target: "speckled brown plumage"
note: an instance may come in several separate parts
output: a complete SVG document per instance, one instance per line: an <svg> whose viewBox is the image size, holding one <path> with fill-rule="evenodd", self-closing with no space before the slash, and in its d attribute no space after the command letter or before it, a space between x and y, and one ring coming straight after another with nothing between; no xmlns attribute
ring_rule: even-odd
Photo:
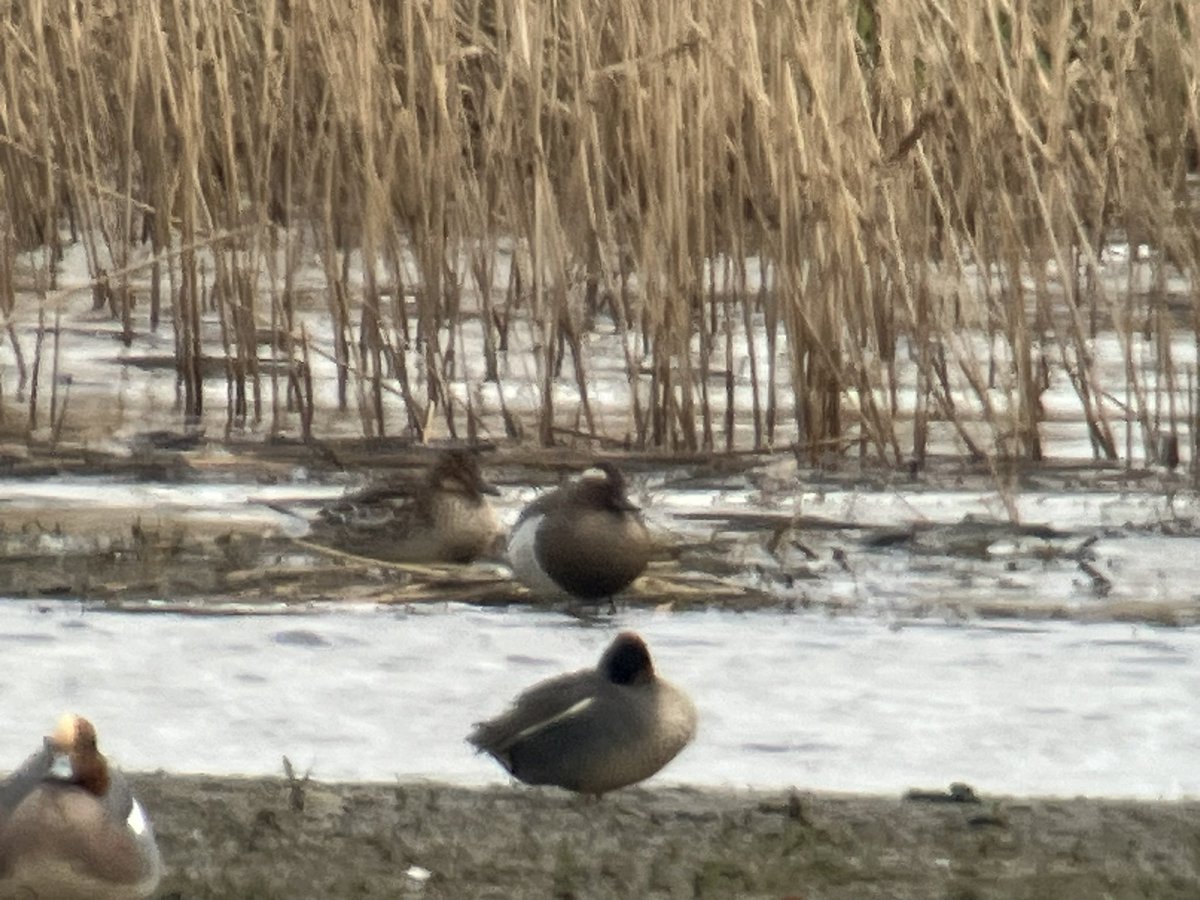
<svg viewBox="0 0 1200 900"><path fill-rule="evenodd" d="M311 540L351 553L389 561L421 563L425 562L468 563L491 548L500 533L499 521L485 495L499 492L482 477L475 454L463 448L444 451L418 486L393 484L370 487L323 509L311 532Z"/></svg>

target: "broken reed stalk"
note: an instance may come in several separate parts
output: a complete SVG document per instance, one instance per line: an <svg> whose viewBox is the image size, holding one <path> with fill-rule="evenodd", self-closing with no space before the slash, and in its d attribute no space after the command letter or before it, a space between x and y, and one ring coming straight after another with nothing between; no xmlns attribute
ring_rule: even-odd
<svg viewBox="0 0 1200 900"><path fill-rule="evenodd" d="M28 434L32 436L37 428L37 419L39 382L45 333L45 310L43 306L39 308L37 329L35 334L34 349L32 358L28 410Z"/></svg>
<svg viewBox="0 0 1200 900"><path fill-rule="evenodd" d="M1186 375L1186 418L1184 430L1187 437L1188 459L1188 470L1193 491L1200 485L1200 456L1197 451L1200 447L1200 428L1197 421L1197 382L1195 370L1187 370Z"/></svg>
<svg viewBox="0 0 1200 900"><path fill-rule="evenodd" d="M1035 0L767 8L750 0L698 3L688 12L635 0L576 0L535 6L518 0L346 5L313 0L302 15L275 1L132 7L104 17L85 7L34 5L13 10L0 87L14 102L0 112L0 217L10 244L56 246L60 219L77 220L94 278L106 271L124 340L158 326L161 304L169 305L184 416L205 416L204 352L226 359L226 428L321 431L305 358L329 347L339 409L355 408L365 436L404 430L423 438L501 428L554 442L570 422L592 434L615 427L601 403L629 410L618 426L634 447L764 447L791 441L814 460L839 445L894 463L952 445L986 458L1041 457L1047 381L1067 387L1100 457L1150 455L1163 424L1174 431L1181 387L1178 340L1200 341L1200 321L1178 322L1159 310L1155 296L1200 272L1189 179L1197 169L1197 22L1190 7L1098 7L1085 18L1073 4ZM1116 283L1103 248L1121 237L1146 250L1152 285ZM270 355L291 367L288 385L261 393L259 326L270 329ZM1109 398L1129 388L1128 426L1142 430L1142 450L1120 448ZM519 410L500 396L500 377L536 379L537 404ZM627 387L612 399L597 394L599 378L618 385L593 348L607 339ZM511 248L511 290L492 291L500 247ZM29 328L28 304L14 297L6 325ZM1096 335L1116 331L1120 359L1105 358ZM37 267L42 286L57 275L53 248ZM1158 377L1145 379L1135 363L1151 349Z"/></svg>

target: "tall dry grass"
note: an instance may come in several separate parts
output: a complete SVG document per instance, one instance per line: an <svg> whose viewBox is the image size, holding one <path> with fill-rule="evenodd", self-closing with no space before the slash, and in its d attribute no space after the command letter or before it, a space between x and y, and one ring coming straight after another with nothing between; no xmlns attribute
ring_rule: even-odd
<svg viewBox="0 0 1200 900"><path fill-rule="evenodd" d="M339 0L197 0L158 4L40 2L4 5L0 89L0 215L5 229L0 309L8 325L5 370L30 379L29 348L14 334L13 266L19 248L41 247L42 301L55 310L54 262L67 232L86 243L97 303L108 304L129 342L144 327L172 329L182 413L204 416L203 355L210 338L221 348L227 425L320 431L311 378L316 354L332 356L340 406L357 412L364 433L477 435L485 424L465 362L467 325L477 323L488 379L533 378L541 404L530 424L502 404L504 428L551 442L578 433L688 451L794 443L810 457L851 448L884 460L923 459L934 429L950 427L965 450L989 461L1041 457L1047 384L1069 383L1098 457L1116 459L1140 441L1153 459L1164 431L1191 444L1192 368L1171 356L1180 336L1200 345L1200 307L1174 309L1167 286L1177 272L1194 285L1198 255L1194 186L1199 128L1197 10L1191 3L956 0L923 3L604 0L471 0L348 4ZM628 416L616 423L596 411L586 337L607 316L624 339ZM298 276L315 253L329 341L319 344L296 314L307 290ZM1124 285L1113 281L1100 253L1115 238L1148 248ZM1095 335L1115 329L1126 368L1120 386L1100 381ZM533 366L512 366L509 343L532 346ZM507 282L495 277L509 250L514 264Z"/></svg>

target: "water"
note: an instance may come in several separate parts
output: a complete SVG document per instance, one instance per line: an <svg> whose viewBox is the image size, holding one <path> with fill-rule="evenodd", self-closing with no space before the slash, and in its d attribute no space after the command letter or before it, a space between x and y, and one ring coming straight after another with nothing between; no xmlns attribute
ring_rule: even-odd
<svg viewBox="0 0 1200 900"><path fill-rule="evenodd" d="M126 769L227 774L280 774L282 756L319 779L431 778L465 784L504 782L507 777L490 759L474 755L463 739L474 721L497 713L518 690L544 677L593 663L615 631L631 627L647 638L661 674L687 689L700 709L701 727L695 743L655 779L659 782L896 793L913 786L941 787L960 779L987 793L1175 798L1200 795L1200 715L1200 630L1116 624L939 624L826 614L626 611L591 626L566 616L522 609L486 610L451 603L422 608L326 607L301 615L218 616L95 612L73 602L0 601L0 707L7 711L0 739L0 762L15 766L65 710L79 711L95 720L104 749Z"/></svg>

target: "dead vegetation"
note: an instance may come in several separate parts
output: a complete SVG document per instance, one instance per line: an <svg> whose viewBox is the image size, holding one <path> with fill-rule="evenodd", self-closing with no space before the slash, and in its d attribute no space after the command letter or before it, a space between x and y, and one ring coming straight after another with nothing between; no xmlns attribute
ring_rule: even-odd
<svg viewBox="0 0 1200 900"><path fill-rule="evenodd" d="M87 294L110 313L126 346L156 328L173 335L179 412L193 422L223 417L226 431L310 436L324 429L313 371L331 365L338 406L356 415L364 436L536 437L542 444L583 439L686 452L794 445L809 459L853 449L884 463L921 462L932 442L949 442L1004 474L1011 459L1041 459L1052 385L1070 397L1098 459L1192 460L1195 353L1200 321L1190 298L1198 261L1193 180L1200 123L1196 10L1167 0L1089 4L1050 0L951 0L936 4L707 2L680 7L641 0L432 0L408 4L230 0L165 4L82 3L6 6L0 77L0 310L6 332L0 359L6 429L57 438L75 415L59 363L72 346L61 320ZM591 338L616 335L616 417L599 411ZM85 246L90 282L58 287L59 256L76 240ZM1128 242L1128 264L1102 258L1112 241Z"/></svg>

